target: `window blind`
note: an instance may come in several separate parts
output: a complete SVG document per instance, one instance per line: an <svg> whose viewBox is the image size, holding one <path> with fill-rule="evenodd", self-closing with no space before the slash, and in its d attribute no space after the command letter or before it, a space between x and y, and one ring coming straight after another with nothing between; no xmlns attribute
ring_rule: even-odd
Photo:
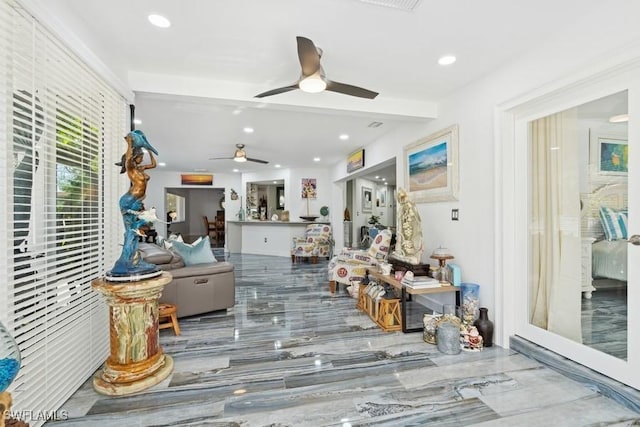
<svg viewBox="0 0 640 427"><path fill-rule="evenodd" d="M11 388L15 410L36 413L55 411L104 361L109 351L108 310L102 297L91 289L91 280L103 275L117 259L123 231L117 205L119 196L126 191L125 182L120 179L115 165L125 148L123 138L127 130L127 102L122 97L14 1L0 0L0 107L0 135L4 141L0 145L0 193L5 209L0 210L0 223L5 232L1 234L0 245L7 253L0 262L0 271L6 280L0 282L0 318L13 334L21 349L22 367ZM42 425L45 419L32 419L31 425Z"/></svg>

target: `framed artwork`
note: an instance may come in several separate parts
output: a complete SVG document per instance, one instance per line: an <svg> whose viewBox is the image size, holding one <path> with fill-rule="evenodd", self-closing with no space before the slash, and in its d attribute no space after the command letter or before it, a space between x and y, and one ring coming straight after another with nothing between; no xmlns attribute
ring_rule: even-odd
<svg viewBox="0 0 640 427"><path fill-rule="evenodd" d="M597 163L598 173L608 175L622 175L626 176L628 173L628 140L616 139L604 137L598 137L597 143L598 145L598 152Z"/></svg>
<svg viewBox="0 0 640 427"><path fill-rule="evenodd" d="M284 209L285 205L284 187L278 187L277 186L276 191L277 209Z"/></svg>
<svg viewBox="0 0 640 427"><path fill-rule="evenodd" d="M350 173L364 167L365 151L364 149L360 149L348 155L347 164L347 173Z"/></svg>
<svg viewBox="0 0 640 427"><path fill-rule="evenodd" d="M595 185L622 182L626 182L628 173L628 142L626 133L606 132L600 132L590 129L589 137L590 141L589 164L590 177L591 183Z"/></svg>
<svg viewBox="0 0 640 427"><path fill-rule="evenodd" d="M302 178L301 183L301 197L304 199L317 199L317 182L315 178Z"/></svg>
<svg viewBox="0 0 640 427"><path fill-rule="evenodd" d="M364 213L368 213L372 212L373 203L372 196L372 189L368 187L361 187L361 211Z"/></svg>
<svg viewBox="0 0 640 427"><path fill-rule="evenodd" d="M379 207L386 207L387 203L386 201L387 197L387 188L385 187L378 187L376 193L376 206Z"/></svg>
<svg viewBox="0 0 640 427"><path fill-rule="evenodd" d="M432 202L458 200L459 183L458 164L458 125L453 125L445 129L439 131L404 147L405 186L410 195L415 202Z"/></svg>
<svg viewBox="0 0 640 427"><path fill-rule="evenodd" d="M181 185L213 185L213 175L209 174L181 174Z"/></svg>

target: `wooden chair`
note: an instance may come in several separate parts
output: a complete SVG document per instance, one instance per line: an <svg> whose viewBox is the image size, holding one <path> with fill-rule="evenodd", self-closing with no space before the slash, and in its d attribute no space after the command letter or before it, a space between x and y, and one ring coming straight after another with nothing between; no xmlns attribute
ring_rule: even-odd
<svg viewBox="0 0 640 427"><path fill-rule="evenodd" d="M207 216L203 214L203 219L206 233L210 236L213 241L217 241L216 224L215 222L211 222L209 221Z"/></svg>

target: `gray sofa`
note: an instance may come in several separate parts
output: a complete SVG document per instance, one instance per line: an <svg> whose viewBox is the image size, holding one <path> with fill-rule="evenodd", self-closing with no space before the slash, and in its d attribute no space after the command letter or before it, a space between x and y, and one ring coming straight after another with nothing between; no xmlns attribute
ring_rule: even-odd
<svg viewBox="0 0 640 427"><path fill-rule="evenodd" d="M171 272L173 279L171 283L165 286L159 302L177 305L177 316L182 317L206 313L233 307L235 303L235 277L233 264L226 262L219 262L207 264L199 264L186 266L180 256L171 251L152 243L140 242L139 249L144 260L157 265L161 269Z"/></svg>

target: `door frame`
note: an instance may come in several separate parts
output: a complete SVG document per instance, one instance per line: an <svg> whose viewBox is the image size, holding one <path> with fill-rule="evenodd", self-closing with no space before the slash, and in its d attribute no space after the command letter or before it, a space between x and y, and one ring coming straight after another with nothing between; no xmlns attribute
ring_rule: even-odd
<svg viewBox="0 0 640 427"><path fill-rule="evenodd" d="M627 286L628 345L627 360L622 360L531 325L528 320L529 249L528 242L529 207L529 177L528 122L623 90L628 90L629 113L631 117L640 117L640 61L633 60L582 78L577 78L570 82L558 82L498 106L495 111L495 190L496 198L495 237L496 317L496 334L502 344L507 348L510 336L520 336L610 377L636 388L640 388L640 339L634 339L633 326L640 322L640 286ZM632 201L632 192L629 188L629 206L631 213L629 223L630 234L640 234L640 220L632 212L640 212L639 201ZM640 132L629 120L629 144L639 140ZM640 150L630 149L630 164L640 164ZM636 284L640 269L629 263L629 276ZM640 247L629 254L640 255ZM632 182L630 166L629 182Z"/></svg>

